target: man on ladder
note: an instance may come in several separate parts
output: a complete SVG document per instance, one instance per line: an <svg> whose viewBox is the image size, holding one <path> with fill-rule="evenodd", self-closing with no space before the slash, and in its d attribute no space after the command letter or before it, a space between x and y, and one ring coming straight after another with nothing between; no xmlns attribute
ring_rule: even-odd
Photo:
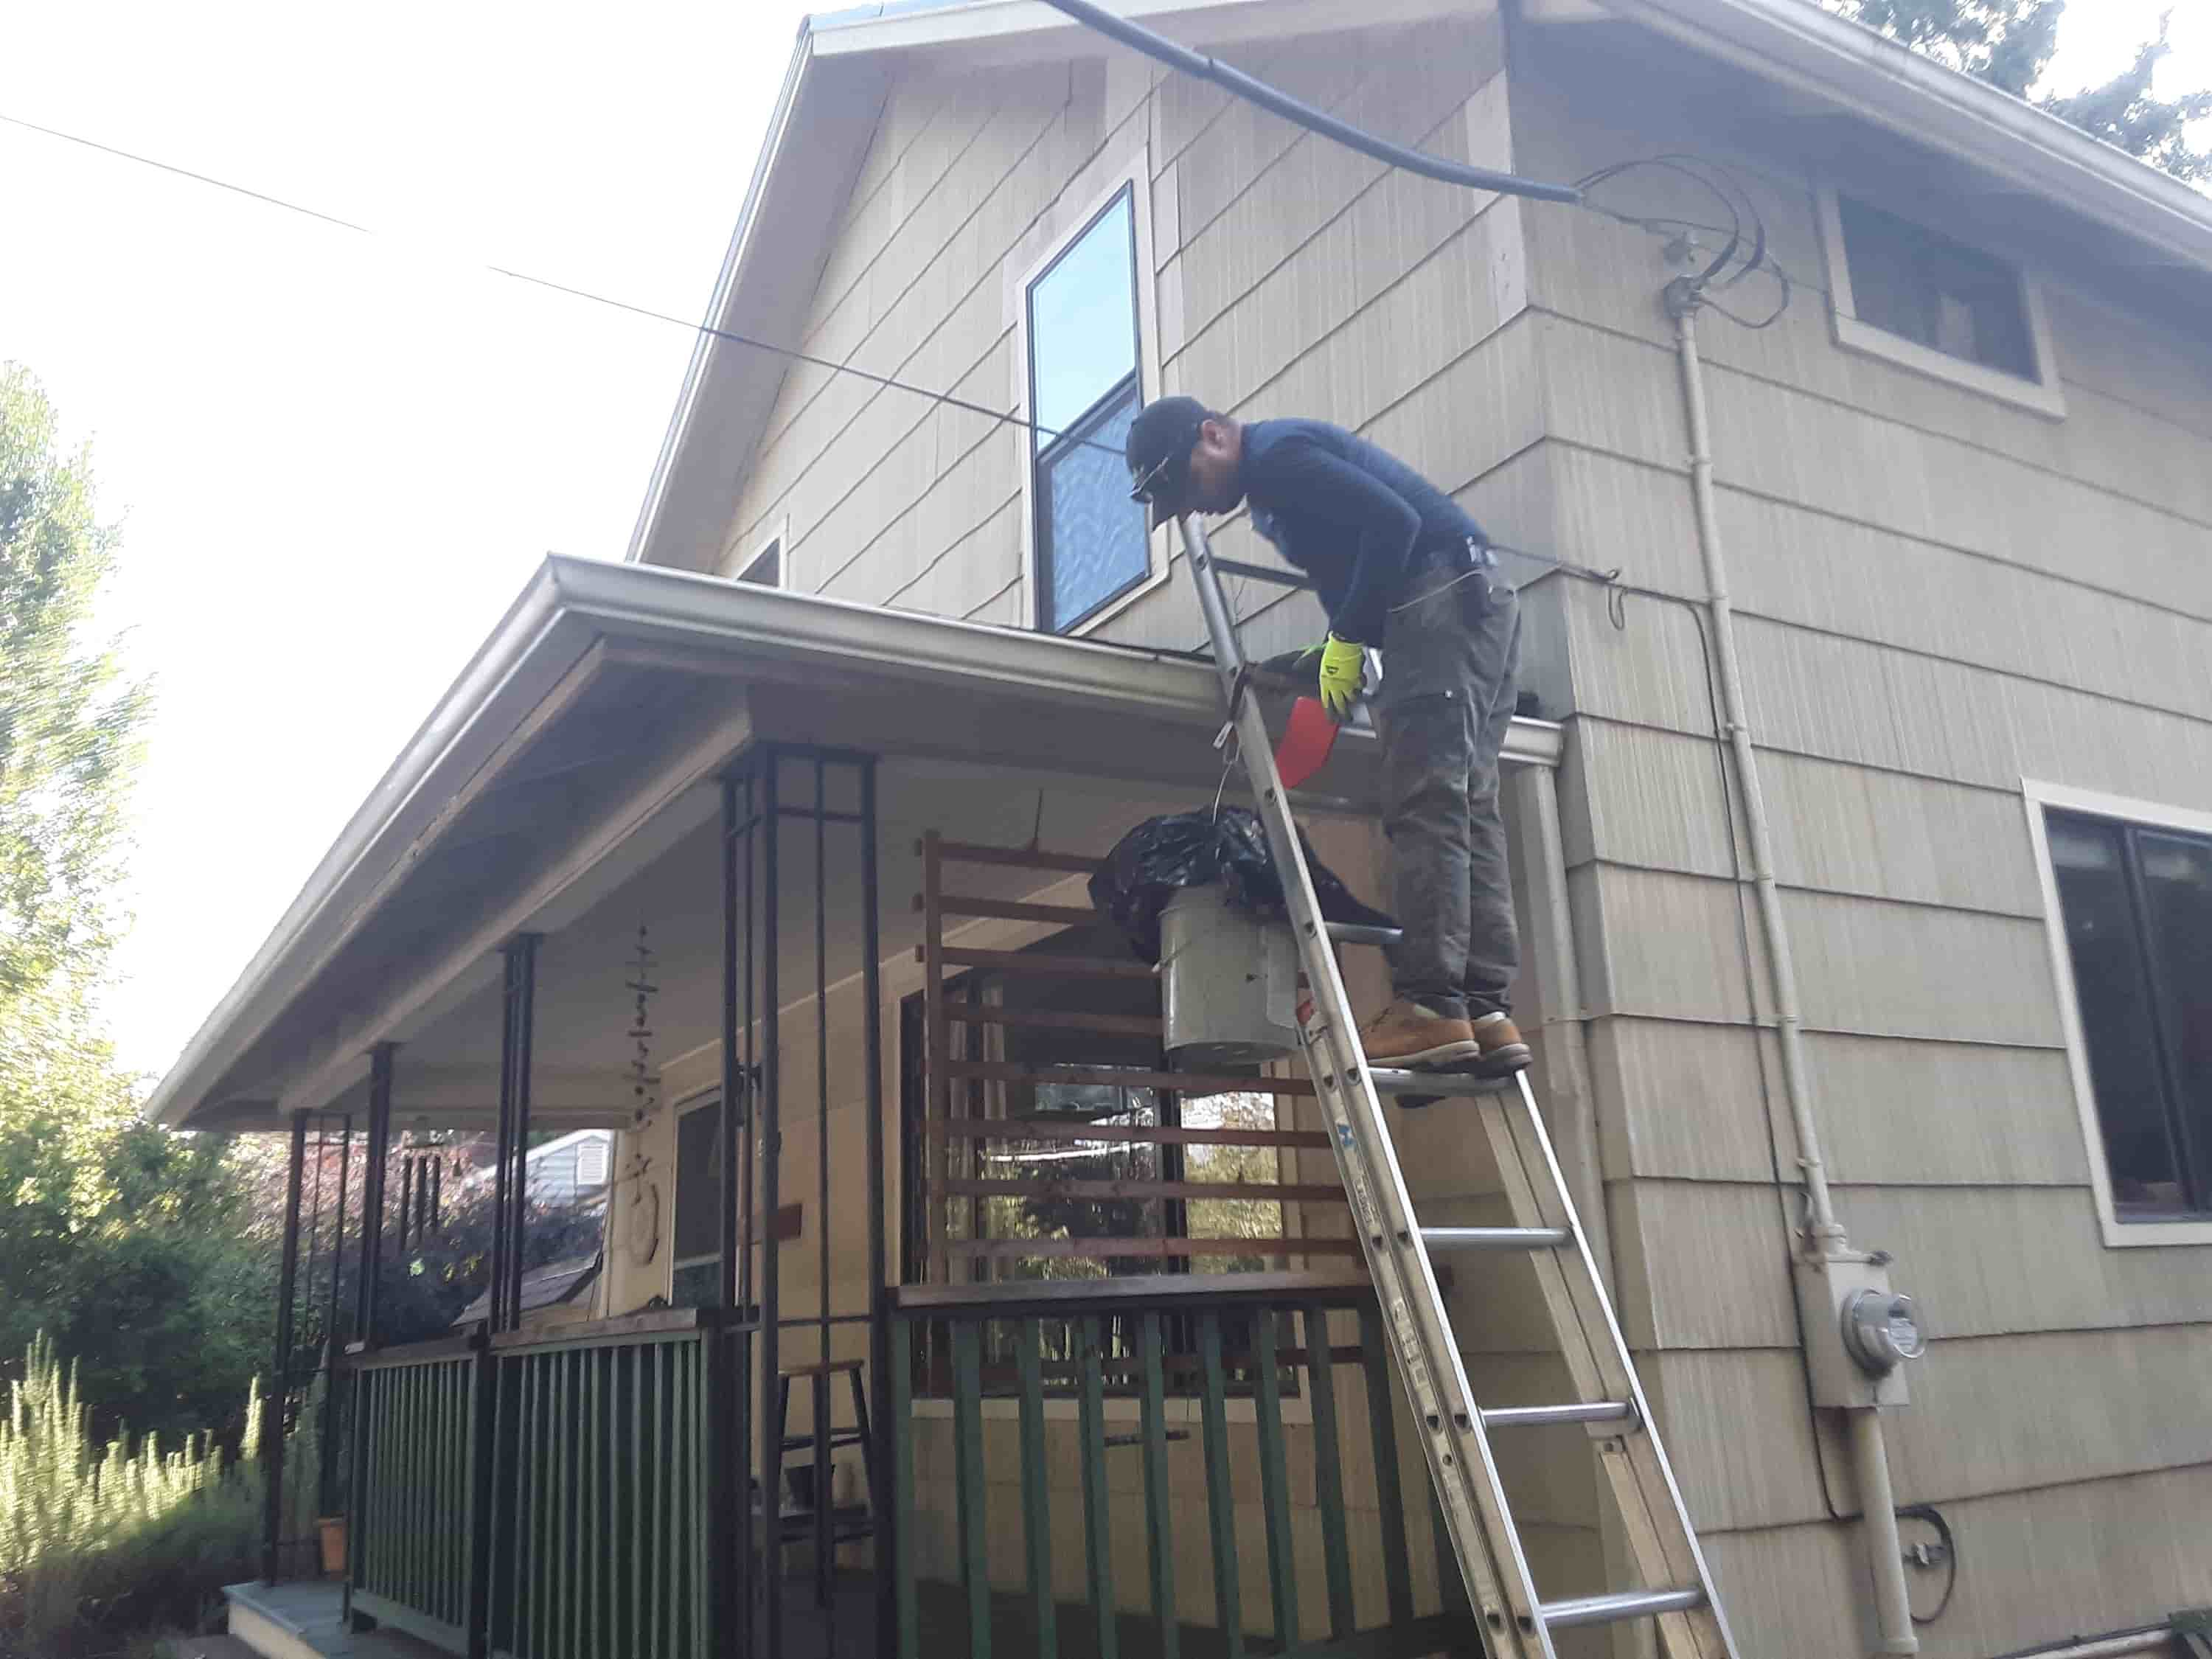
<svg viewBox="0 0 2212 1659"><path fill-rule="evenodd" d="M1330 619L1326 642L1317 647L1319 695L1330 717L1341 722L1360 695L1368 647L1380 647L1384 665L1376 710L1384 742L1384 830L1393 851L1392 905L1405 931L1389 953L1394 1000L1359 1032L1373 1065L1506 1075L1528 1065L1530 1053L1508 1014L1508 991L1519 959L1499 797L1499 754L1515 708L1519 629L1517 596L1500 574L1480 526L1449 496L1403 463L1340 427L1309 419L1237 422L1184 396L1150 403L1133 420L1124 447L1136 499L1148 504L1155 527L1185 512L1224 513L1249 501L1254 525L1288 562L1310 577Z"/></svg>

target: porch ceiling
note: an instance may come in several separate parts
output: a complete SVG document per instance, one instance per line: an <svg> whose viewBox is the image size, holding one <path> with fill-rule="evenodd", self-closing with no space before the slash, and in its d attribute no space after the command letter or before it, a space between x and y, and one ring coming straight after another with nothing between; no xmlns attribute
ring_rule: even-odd
<svg viewBox="0 0 2212 1659"><path fill-rule="evenodd" d="M174 1127L276 1128L287 1111L340 1109L362 1085L373 1043L407 1042L395 1111L454 1123L486 1116L495 1098L497 949L520 932L542 932L536 1105L549 1124L619 1121L628 1103L623 962L641 921L651 927L665 990L654 1012L669 1056L712 1037L719 933L713 781L755 739L839 744L884 756L880 837L886 952L902 949L914 837L928 826L974 840L1027 839L1040 784L1049 782L1048 843L1097 852L1138 817L1210 797L1220 774L1208 740L1220 716L1212 672L1182 659L865 607L660 569L554 558L547 562L346 830L255 958L148 1101L148 1115ZM1364 801L1372 788L1373 744L1349 741L1328 786ZM1557 728L1518 721L1510 753L1527 763L1556 759ZM787 836L788 878L811 884L811 834Z"/></svg>

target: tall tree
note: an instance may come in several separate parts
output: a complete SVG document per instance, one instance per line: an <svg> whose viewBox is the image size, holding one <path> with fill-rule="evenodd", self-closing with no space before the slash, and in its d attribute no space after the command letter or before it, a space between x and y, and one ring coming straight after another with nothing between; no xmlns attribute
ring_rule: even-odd
<svg viewBox="0 0 2212 1659"><path fill-rule="evenodd" d="M216 1137L170 1135L139 1118L133 1085L103 1036L96 1000L121 918L116 896L124 857L126 794L148 701L144 689L125 680L112 647L93 636L93 605L117 552L114 532L97 521L88 455L59 449L56 410L25 368L0 364L0 1374L45 1330L80 1370L105 1431L117 1416L140 1430L194 1431L233 1419L267 1346L269 1249L246 1237L246 1185L229 1151Z"/></svg>
<svg viewBox="0 0 2212 1659"><path fill-rule="evenodd" d="M2187 129L2191 123L2212 117L2212 91L2199 91L2161 100L2151 91L2158 64L2169 54L2169 16L2161 16L2158 37L2142 45L2129 69L2104 84L2069 95L2030 96L2054 55L2066 0L1819 0L1825 7L1958 70L2024 99L2125 152L2185 180L2212 179L2212 152L2191 147Z"/></svg>
<svg viewBox="0 0 2212 1659"><path fill-rule="evenodd" d="M58 451L56 412L34 379L18 364L0 365L0 1020L17 999L46 988L64 971L87 981L102 969L118 920L114 898L123 844L125 796L148 702L144 689L124 681L114 651L88 636L94 596L113 565L115 533L95 521L88 455Z"/></svg>

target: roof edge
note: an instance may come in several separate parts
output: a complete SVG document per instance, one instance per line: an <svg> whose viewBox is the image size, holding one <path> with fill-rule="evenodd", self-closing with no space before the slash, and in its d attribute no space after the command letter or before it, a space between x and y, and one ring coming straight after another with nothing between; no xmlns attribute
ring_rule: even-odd
<svg viewBox="0 0 2212 1659"><path fill-rule="evenodd" d="M708 330L721 324L752 245L760 201L800 97L812 55L814 19L801 20L790 61L764 135L732 234L708 301L679 390L678 399L653 467L625 556L626 562L640 562L655 529L665 493L717 342Z"/></svg>
<svg viewBox="0 0 2212 1659"><path fill-rule="evenodd" d="M1613 13L1741 68L1844 103L1878 125L2014 180L2033 194L2066 203L2181 262L2212 270L2212 198L2014 95L1923 57L1901 44L1802 0L1601 0Z"/></svg>
<svg viewBox="0 0 2212 1659"><path fill-rule="evenodd" d="M604 638L688 645L744 655L766 679L856 665L891 680L1017 689L1024 698L1163 715L1201 728L1218 720L1220 690L1212 667L1190 659L759 586L682 570L550 556L353 817L255 954L144 1103L143 1115L173 1127L196 1109L351 933L359 911L430 827L457 781L472 775L581 654ZM1516 718L1505 756L1521 764L1558 765L1563 733L1554 723ZM1132 674L1132 659L1148 663L1148 672Z"/></svg>

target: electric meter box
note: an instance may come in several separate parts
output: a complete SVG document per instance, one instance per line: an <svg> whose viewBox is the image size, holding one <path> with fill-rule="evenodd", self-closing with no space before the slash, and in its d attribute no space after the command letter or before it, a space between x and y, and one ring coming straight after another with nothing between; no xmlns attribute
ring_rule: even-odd
<svg viewBox="0 0 2212 1659"><path fill-rule="evenodd" d="M1912 1297L1898 1293L1891 1285L1887 1255L1847 1255L1797 1263L1796 1274L1814 1402L1823 1407L1862 1409L1905 1405L1910 1399L1902 1362L1920 1357L1925 1345Z"/></svg>

